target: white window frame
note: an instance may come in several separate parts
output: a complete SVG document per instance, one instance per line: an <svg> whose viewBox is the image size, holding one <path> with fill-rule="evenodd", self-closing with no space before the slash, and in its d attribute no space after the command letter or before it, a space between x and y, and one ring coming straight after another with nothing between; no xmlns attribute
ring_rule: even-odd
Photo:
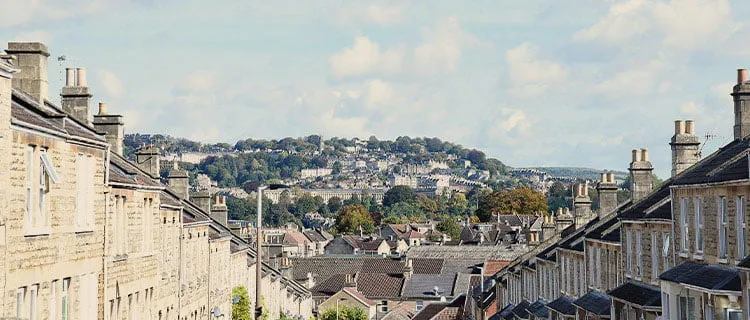
<svg viewBox="0 0 750 320"><path fill-rule="evenodd" d="M703 254L704 248L704 237L703 233L704 227L704 218L702 210L702 203L701 198L697 197L693 199L694 204L695 216L695 225L696 231L695 242L696 254Z"/></svg>
<svg viewBox="0 0 750 320"><path fill-rule="evenodd" d="M670 319L670 307L669 294L664 292L662 292L662 309L663 319Z"/></svg>
<svg viewBox="0 0 750 320"><path fill-rule="evenodd" d="M632 272L632 262L633 250L632 243L633 245L632 235L632 231L630 230L626 230L626 267L625 274L627 277L631 277L633 273Z"/></svg>
<svg viewBox="0 0 750 320"><path fill-rule="evenodd" d="M29 314L28 319L31 320L36 320L39 313L38 312L38 294L39 286L40 285L36 284L29 287Z"/></svg>
<svg viewBox="0 0 750 320"><path fill-rule="evenodd" d="M596 247L595 258L595 270L594 268L596 275L596 286L597 288L601 288L603 287L602 280L602 270L604 266L602 263L601 256L601 252L603 249L599 247Z"/></svg>
<svg viewBox="0 0 750 320"><path fill-rule="evenodd" d="M417 300L415 305L415 309L417 312L421 311L424 307L424 301L420 300Z"/></svg>
<svg viewBox="0 0 750 320"><path fill-rule="evenodd" d="M642 251L642 234L641 230L637 230L635 231L636 237L635 236L636 245L636 271L635 278L637 279L641 279L643 274Z"/></svg>
<svg viewBox="0 0 750 320"><path fill-rule="evenodd" d="M742 259L747 255L746 246L746 237L747 233L746 230L747 226L745 213L746 209L745 204L745 198L742 194L736 197L736 208L737 224L736 228L737 232L737 259L738 261Z"/></svg>
<svg viewBox="0 0 750 320"><path fill-rule="evenodd" d="M588 246L587 250L588 258L588 272L589 270L588 277L590 286L595 287L594 263L594 252L595 248L592 246Z"/></svg>
<svg viewBox="0 0 750 320"><path fill-rule="evenodd" d="M663 272L666 272L669 268L669 249L671 245L671 236L669 232L664 232L662 235L662 256L663 264L662 268Z"/></svg>
<svg viewBox="0 0 750 320"><path fill-rule="evenodd" d="M717 259L722 260L727 259L728 236L727 209L727 199L723 196L719 196L718 203L718 207L717 228L719 232L718 235L718 250Z"/></svg>
<svg viewBox="0 0 750 320"><path fill-rule="evenodd" d="M688 198L680 198L680 206L681 236L681 251L685 253L689 252L688 243L688 234L689 230L687 212Z"/></svg>
<svg viewBox="0 0 750 320"><path fill-rule="evenodd" d="M656 231L652 231L651 234L651 277L652 283L657 281L658 276L659 265L659 255L658 234Z"/></svg>
<svg viewBox="0 0 750 320"><path fill-rule="evenodd" d="M91 154L78 153L76 161L76 171L77 205L76 225L79 231L93 231L95 213L94 210L95 188L95 159Z"/></svg>
<svg viewBox="0 0 750 320"><path fill-rule="evenodd" d="M25 318L25 313L26 293L26 287L21 287L17 289L16 300L16 317L21 318Z"/></svg>
<svg viewBox="0 0 750 320"><path fill-rule="evenodd" d="M69 294L70 278L66 278L62 280L61 295L61 320L69 320L69 313L70 305Z"/></svg>

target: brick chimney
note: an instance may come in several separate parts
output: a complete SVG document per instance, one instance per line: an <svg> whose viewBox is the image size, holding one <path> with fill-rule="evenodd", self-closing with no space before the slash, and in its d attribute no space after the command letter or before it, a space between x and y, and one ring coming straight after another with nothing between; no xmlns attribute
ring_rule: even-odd
<svg viewBox="0 0 750 320"><path fill-rule="evenodd" d="M413 264L412 259L406 258L404 267L403 271L403 275L405 279L410 279L413 274Z"/></svg>
<svg viewBox="0 0 750 320"><path fill-rule="evenodd" d="M601 178L597 188L599 196L599 216L600 218L607 214L611 212L616 208L618 204L617 197L617 185L615 181L613 173L601 173Z"/></svg>
<svg viewBox="0 0 750 320"><path fill-rule="evenodd" d="M548 215L544 215L541 217L545 220L543 220L542 229L542 236L541 234L542 241L545 241L553 237L556 233L556 228L554 222L553 214L551 213Z"/></svg>
<svg viewBox="0 0 750 320"><path fill-rule="evenodd" d="M63 110L84 124L89 122L89 107L92 96L87 85L86 70L83 68L66 68L66 82L61 92L61 102Z"/></svg>
<svg viewBox="0 0 750 320"><path fill-rule="evenodd" d="M672 169L671 176L674 177L700 160L699 148L700 144L699 138L695 135L694 122L691 120L675 120L675 132L671 140L670 144L672 152Z"/></svg>
<svg viewBox="0 0 750 320"><path fill-rule="evenodd" d="M557 214L555 218L555 225L557 229L557 233L562 233L563 230L567 228L575 222L567 207L564 208L558 208Z"/></svg>
<svg viewBox="0 0 750 320"><path fill-rule="evenodd" d="M735 115L734 136L735 139L741 139L750 135L750 84L748 76L748 69L738 69L738 79L737 83L733 88L733 92L732 94L734 102L734 117Z"/></svg>
<svg viewBox="0 0 750 320"><path fill-rule="evenodd" d="M48 62L49 52L47 46L42 43L36 42L8 42L8 49L5 50L7 54L16 56L17 60L15 67L21 71L13 77L12 82L13 88L23 91L41 103L49 99L48 82Z"/></svg>
<svg viewBox="0 0 750 320"><path fill-rule="evenodd" d="M638 201L643 198L652 191L653 187L653 174L652 176L653 167L649 160L648 153L648 149L644 148L639 150L637 149L632 150L632 161L629 168L631 181L632 198L634 202Z"/></svg>
<svg viewBox="0 0 750 320"><path fill-rule="evenodd" d="M226 204L226 196L216 195L214 205L211 206L210 216L216 221L225 226L227 226L227 220L228 210Z"/></svg>
<svg viewBox="0 0 750 320"><path fill-rule="evenodd" d="M199 207L205 212L210 214L211 210L211 200L210 193L206 190L201 190L203 191L194 192L190 194L190 201L194 203Z"/></svg>
<svg viewBox="0 0 750 320"><path fill-rule="evenodd" d="M124 126L123 117L120 115L110 115L107 111L107 104L103 102L99 102L99 107L98 114L94 115L93 125L97 131L105 134L105 138L110 145L112 151L120 155L123 155L124 134Z"/></svg>
<svg viewBox="0 0 750 320"><path fill-rule="evenodd" d="M173 164L173 168L169 172L167 178L167 182L170 188L179 195L183 199L189 200L189 177L187 171L180 169L178 161L174 159Z"/></svg>
<svg viewBox="0 0 750 320"><path fill-rule="evenodd" d="M592 202L588 194L588 182L584 183L575 184L574 187L575 194L573 202L575 225L576 223L576 229L581 227L587 224L593 217L591 206Z"/></svg>
<svg viewBox="0 0 750 320"><path fill-rule="evenodd" d="M157 147L153 145L147 145L135 150L136 163L141 169L150 174L152 178L156 179L160 178L159 151Z"/></svg>

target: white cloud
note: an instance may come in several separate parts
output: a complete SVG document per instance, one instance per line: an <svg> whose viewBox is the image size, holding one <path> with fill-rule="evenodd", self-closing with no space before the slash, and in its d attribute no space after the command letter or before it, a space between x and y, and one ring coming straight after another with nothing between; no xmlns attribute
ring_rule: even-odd
<svg viewBox="0 0 750 320"><path fill-rule="evenodd" d="M694 115L703 113L703 108L699 106L695 103L695 102L691 101L689 102L683 103L680 108L680 109L683 114Z"/></svg>
<svg viewBox="0 0 750 320"><path fill-rule="evenodd" d="M376 74L391 75L401 71L404 54L403 48L398 48L381 51L379 44L372 41L366 36L360 36L356 38L352 47L348 47L339 53L332 55L329 60L332 74L338 78L352 77Z"/></svg>
<svg viewBox="0 0 750 320"><path fill-rule="evenodd" d="M421 39L419 43L412 46L404 44L398 44L386 49L381 49L381 45L366 36L359 36L355 38L353 46L345 48L341 51L331 56L329 60L331 73L336 78L340 78L371 76L405 76L409 77L449 73L457 70L464 51L468 48L481 43L476 37L462 30L456 18L448 18L431 28L425 28L421 30Z"/></svg>
<svg viewBox="0 0 750 320"><path fill-rule="evenodd" d="M402 22L404 18L404 14L408 5L407 1L396 1L381 0L368 3L350 1L348 5L340 9L339 14L339 19L346 23L372 23L382 25L389 25Z"/></svg>
<svg viewBox="0 0 750 320"><path fill-rule="evenodd" d="M531 121L523 110L510 108L502 108L500 116L494 122L488 133L492 137L500 140L511 145L517 145L519 142L528 137L531 126Z"/></svg>
<svg viewBox="0 0 750 320"><path fill-rule="evenodd" d="M98 69L97 72L98 81L104 90L105 94L112 98L117 98L122 96L125 91L124 85L118 76L113 72L109 70L105 69Z"/></svg>
<svg viewBox="0 0 750 320"><path fill-rule="evenodd" d="M365 108L372 109L394 107L395 94L393 86L389 83L378 79L366 81L364 88L364 104Z"/></svg>
<svg viewBox="0 0 750 320"><path fill-rule="evenodd" d="M567 76L567 72L563 66L556 62L538 58L539 51L539 47L531 43L527 42L515 48L509 49L506 53L506 60L509 70L510 79L517 85L555 83L566 80Z"/></svg>
<svg viewBox="0 0 750 320"><path fill-rule="evenodd" d="M689 50L704 47L709 43L714 43L720 40L727 39L729 35L738 30L739 26L731 17L731 9L729 0L670 0L665 2L652 0L629 0L622 2L614 2L607 15L588 28L577 32L573 36L573 40L595 42L599 41L618 46L629 46L631 40L646 37L655 37L668 47Z"/></svg>

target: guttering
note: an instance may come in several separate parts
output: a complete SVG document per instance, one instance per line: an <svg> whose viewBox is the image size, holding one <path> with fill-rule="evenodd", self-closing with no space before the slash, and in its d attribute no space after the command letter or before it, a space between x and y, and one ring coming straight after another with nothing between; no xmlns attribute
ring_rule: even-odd
<svg viewBox="0 0 750 320"><path fill-rule="evenodd" d="M134 184L115 182L110 182L109 184L113 186L116 186L128 188L133 188L149 190L158 191L163 191L165 187L159 186L147 186Z"/></svg>

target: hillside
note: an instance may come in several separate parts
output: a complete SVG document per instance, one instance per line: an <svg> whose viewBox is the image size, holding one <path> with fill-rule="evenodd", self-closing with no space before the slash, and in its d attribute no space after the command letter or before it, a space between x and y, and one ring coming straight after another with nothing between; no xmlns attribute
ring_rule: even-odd
<svg viewBox="0 0 750 320"><path fill-rule="evenodd" d="M533 169L544 172L553 176L560 177L567 177L579 179L599 181L601 172L613 172L617 181L624 181L628 176L628 172L597 169L592 168L574 167L533 167L529 169Z"/></svg>

